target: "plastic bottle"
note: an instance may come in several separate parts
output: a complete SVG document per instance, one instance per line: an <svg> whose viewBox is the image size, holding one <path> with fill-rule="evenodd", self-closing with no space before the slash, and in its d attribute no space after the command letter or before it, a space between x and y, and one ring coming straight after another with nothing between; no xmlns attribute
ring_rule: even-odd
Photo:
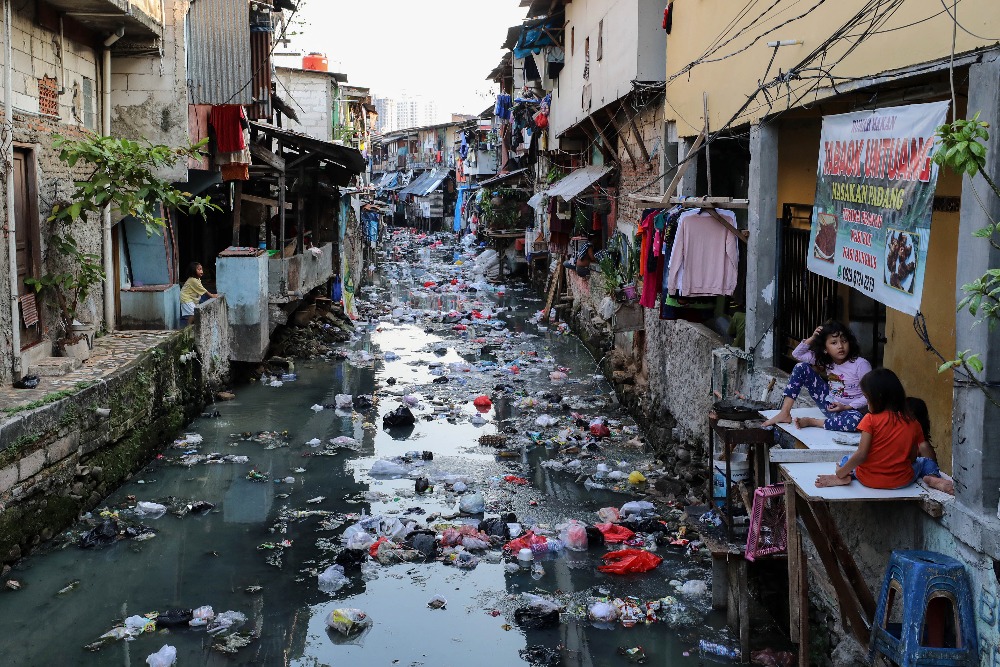
<svg viewBox="0 0 1000 667"><path fill-rule="evenodd" d="M536 543L532 545L531 549L534 554L558 553L565 547L564 543L558 539L549 539L543 543Z"/></svg>
<svg viewBox="0 0 1000 667"><path fill-rule="evenodd" d="M735 659L740 659L740 650L736 648L731 648L724 645L715 643L703 639L699 641L699 650L702 654L706 654Z"/></svg>

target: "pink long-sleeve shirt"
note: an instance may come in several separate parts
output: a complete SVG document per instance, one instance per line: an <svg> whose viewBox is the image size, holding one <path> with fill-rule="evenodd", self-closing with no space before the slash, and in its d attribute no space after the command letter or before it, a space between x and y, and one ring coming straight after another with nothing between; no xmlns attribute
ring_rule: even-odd
<svg viewBox="0 0 1000 667"><path fill-rule="evenodd" d="M871 364L861 356L840 364L833 364L826 367L829 392L827 398L828 403L838 402L846 404L855 409L861 409L867 407L867 400L861 390L860 385L861 378L873 369ZM792 352L792 356L798 361L812 364L816 364L816 358L806 342L802 340Z"/></svg>
<svg viewBox="0 0 1000 667"><path fill-rule="evenodd" d="M739 254L736 236L710 214L693 209L681 215L669 263L668 290L671 294L679 294L683 296L704 296L731 295L735 289L738 275ZM718 209L717 213L726 218L735 226L735 215L730 211Z"/></svg>

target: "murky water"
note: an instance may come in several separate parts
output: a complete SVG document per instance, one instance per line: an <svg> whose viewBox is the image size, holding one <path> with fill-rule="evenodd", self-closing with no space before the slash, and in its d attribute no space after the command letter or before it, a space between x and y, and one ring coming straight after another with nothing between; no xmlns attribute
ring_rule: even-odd
<svg viewBox="0 0 1000 667"><path fill-rule="evenodd" d="M159 533L147 541L122 541L100 551L83 550L72 544L26 560L12 573L23 589L0 592L0 662L5 665L139 665L165 643L178 648L178 665L525 665L518 652L528 646L558 648L565 665L629 665L619 648L642 646L652 665L697 665L696 639L717 634L720 618L705 615L708 598L684 599L667 583L672 579L707 579L703 562L660 549L665 563L651 573L623 576L599 574L601 549L545 557L543 576L535 581L526 569L508 574L495 551L470 571L435 562L374 566L374 579L350 572L351 584L332 595L318 591L316 574L332 562L343 527L324 531L321 516L289 517L286 510L323 510L348 526L357 514L383 514L423 522L430 512L452 512L458 501L439 484L432 495L415 497L413 479L377 480L366 474L375 460L419 449L434 452L423 473L467 475L487 499L487 517L513 510L523 524L556 524L569 517L594 522L598 508L620 505L633 497L609 490L587 489L572 474L539 466L556 451L539 445L510 460L476 442L506 425L515 426L511 439L538 428L519 420L518 402L524 394L543 390L579 400L582 412L631 422L617 411L609 386L596 376L596 364L576 338L541 332L525 320L541 302L526 292L514 291L503 297L489 296L492 306L515 306L501 317L512 337L483 320L472 331L454 331L450 324L383 322L370 326L350 348L376 355L368 365L335 360L298 363L298 379L275 388L261 384L237 388L238 400L214 406L222 416L197 420L186 429L203 437L198 452L244 455L250 462L176 466L181 450L171 449L106 500L112 510L130 506L129 495L140 501L203 500L217 505L210 514L146 519ZM82 649L129 615L205 605L244 613L257 639L233 656L210 650L213 639L202 629L161 630L91 652ZM578 615L589 594L654 600L672 594L691 611L697 627L670 629L664 623L600 630ZM526 631L513 623L522 592L575 594L559 628ZM426 294L413 286L422 270L388 266L396 281L367 295L432 309L459 307L467 296ZM371 617L374 626L362 637L346 641L326 629L327 615L337 607L358 607ZM437 376L428 363L517 362L524 366L521 373L450 371L448 384L430 383ZM394 409L408 392L423 398L414 429L383 431L380 416ZM310 406L334 403L336 394L368 394L378 387L379 405L363 416ZM321 450L304 444L316 437L322 442L345 435L359 440L360 450L341 449L331 456L310 456ZM500 397L480 425L473 424L471 398L482 392ZM288 431L281 448L239 437L242 432ZM535 362L551 355L556 365L571 368L569 382L554 388L547 364ZM434 399L459 406L449 420L434 413ZM447 608L432 610L425 604L435 593L447 597ZM513 486L500 480L511 473L528 478L530 486ZM260 550L259 545L290 540L292 545L279 551ZM266 483L247 480L250 467L270 476ZM609 462L638 453L607 451ZM488 337L481 354L472 337ZM388 362L379 357L389 350L399 357Z"/></svg>

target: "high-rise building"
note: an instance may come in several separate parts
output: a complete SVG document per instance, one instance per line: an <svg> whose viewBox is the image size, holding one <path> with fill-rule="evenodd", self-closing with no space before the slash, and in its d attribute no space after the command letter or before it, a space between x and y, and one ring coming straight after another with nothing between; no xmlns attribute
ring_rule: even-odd
<svg viewBox="0 0 1000 667"><path fill-rule="evenodd" d="M401 129L431 125L442 122L435 102L422 96L411 97L405 94L399 98L375 97L375 105L379 115L378 122L378 132L386 132Z"/></svg>

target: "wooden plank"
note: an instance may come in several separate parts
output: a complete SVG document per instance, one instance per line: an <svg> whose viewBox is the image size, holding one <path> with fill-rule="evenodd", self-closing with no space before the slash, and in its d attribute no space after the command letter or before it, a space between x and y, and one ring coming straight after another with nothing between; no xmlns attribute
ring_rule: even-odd
<svg viewBox="0 0 1000 667"><path fill-rule="evenodd" d="M712 592L712 608L716 610L721 610L726 608L729 588L728 565L727 561L728 554L724 555L718 556L713 555L712 560L712 578L711 582Z"/></svg>
<svg viewBox="0 0 1000 667"><path fill-rule="evenodd" d="M664 204L668 203L678 187L681 180L686 172L693 162L692 159L706 139L706 132L702 130L685 157L685 159L678 168L672 180L661 198L660 202Z"/></svg>
<svg viewBox="0 0 1000 667"><path fill-rule="evenodd" d="M794 643L800 643L800 624L802 616L807 618L807 609L800 608L800 571L805 561L801 557L801 545L799 539L799 534L796 509L796 490L793 483L787 481L785 489L786 524L788 563L789 609L789 626L790 640Z"/></svg>
<svg viewBox="0 0 1000 667"><path fill-rule="evenodd" d="M278 200L247 194L241 194L242 201L244 201L277 208L279 204ZM292 210L293 206L291 203L284 203L285 209L288 210Z"/></svg>
<svg viewBox="0 0 1000 667"><path fill-rule="evenodd" d="M741 584L745 585L745 582L741 582L738 562L739 558L731 557L727 561L727 577L728 581L727 590L727 603L726 607L727 617L727 624L737 636L739 636L740 622L740 616L739 591Z"/></svg>
<svg viewBox="0 0 1000 667"><path fill-rule="evenodd" d="M637 168L637 162L634 154L628 143L628 133L622 131L622 127L618 123L615 118L613 113L609 111L609 116L612 126L614 127L629 158L633 168Z"/></svg>
<svg viewBox="0 0 1000 667"><path fill-rule="evenodd" d="M842 620L848 622L855 637L862 646L868 646L870 638L870 622L866 617L853 589L846 579L842 571L835 551L829 539L829 534L825 532L814 515L812 503L798 495L798 512L815 546L836 594Z"/></svg>
<svg viewBox="0 0 1000 667"><path fill-rule="evenodd" d="M769 450L769 459L771 463L814 463L818 462L829 463L835 463L840 461L844 453L836 450L820 449L785 449L778 447L774 447Z"/></svg>
<svg viewBox="0 0 1000 667"><path fill-rule="evenodd" d="M598 137L600 137L601 141L598 145L599 148L606 159L612 162L618 162L617 157L614 153L611 152L610 143L605 136L602 130L598 125L596 120L593 115L589 115L588 117L592 124Z"/></svg>
<svg viewBox="0 0 1000 667"><path fill-rule="evenodd" d="M237 247L240 245L241 210L242 200L243 180L236 180L234 186L234 192L232 210L232 219L233 231L232 246Z"/></svg>
<svg viewBox="0 0 1000 667"><path fill-rule="evenodd" d="M635 118L630 116L629 119L629 123L633 134L635 135L638 146L648 170L653 168L648 151L645 146L642 136L635 122Z"/></svg>
<svg viewBox="0 0 1000 667"><path fill-rule="evenodd" d="M874 597L861 574L850 550L844 542L826 503L822 502L817 502L809 504L817 521L830 544L848 581L851 585L864 613L869 629L875 612L876 604Z"/></svg>
<svg viewBox="0 0 1000 667"><path fill-rule="evenodd" d="M739 621L738 632L742 659L746 661L750 654L750 638L751 622L749 610L749 589L747 577L748 564L744 557L737 558L738 586Z"/></svg>
<svg viewBox="0 0 1000 667"><path fill-rule="evenodd" d="M749 230L740 230L733 225L726 219L719 214L714 208L705 208L704 210L712 217L732 232L741 241L746 244L749 237Z"/></svg>
<svg viewBox="0 0 1000 667"><path fill-rule="evenodd" d="M259 160L269 167L280 172L285 171L286 161L267 148L255 142L251 142L250 146L252 158Z"/></svg>
<svg viewBox="0 0 1000 667"><path fill-rule="evenodd" d="M800 611L798 622L797 635L799 639L799 667L809 667L810 639L808 618L809 600L808 574L806 566L801 566L798 571L798 582L799 598L796 604ZM801 534L797 532L798 551L798 559L801 564L806 564L807 560L801 538Z"/></svg>

